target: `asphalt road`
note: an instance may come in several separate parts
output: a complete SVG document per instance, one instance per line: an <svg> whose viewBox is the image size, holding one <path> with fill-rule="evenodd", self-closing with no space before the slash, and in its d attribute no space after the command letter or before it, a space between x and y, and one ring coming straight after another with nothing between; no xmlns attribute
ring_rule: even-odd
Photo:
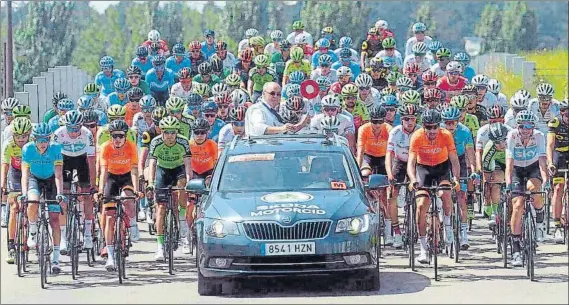
<svg viewBox="0 0 569 305"><path fill-rule="evenodd" d="M381 289L377 292L360 292L351 290L347 282L337 280L331 282L321 278L271 281L247 281L233 296L211 297L200 297L197 292L197 277L193 258L181 256L176 262L176 275L168 275L167 263L152 261L156 240L144 231L140 242L135 245L127 262L127 280L120 286L115 273L105 271L101 258L93 268L87 266L85 256L81 255L80 278L75 281L71 280L69 257L62 256L62 273L49 279L49 289L41 290L35 254L29 255L33 262L29 272L22 278L18 278L15 266L6 264L5 229L2 229L0 300L2 304L14 303L43 304L60 303L101 303L105 304L122 303L264 303L397 303L519 303L569 304L568 255L566 246L556 245L550 240L539 246L536 261L536 281L532 282L526 277L524 268L502 268L501 256L494 251L489 231L483 227L485 220L477 219L471 235L471 249L462 253L461 261L457 263L445 256L439 260L441 281L433 281L434 272L432 266L418 267L416 273L407 268L407 255L402 251L389 248L385 250L381 264Z"/></svg>

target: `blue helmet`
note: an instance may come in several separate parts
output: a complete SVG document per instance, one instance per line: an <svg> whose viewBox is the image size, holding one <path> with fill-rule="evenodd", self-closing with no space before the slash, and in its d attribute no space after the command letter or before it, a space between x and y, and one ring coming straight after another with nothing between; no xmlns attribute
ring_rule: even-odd
<svg viewBox="0 0 569 305"><path fill-rule="evenodd" d="M65 111L69 111L75 109L75 104L72 100L68 98L64 98L64 99L59 100L57 104L57 109L60 110Z"/></svg>
<svg viewBox="0 0 569 305"><path fill-rule="evenodd" d="M174 45L172 49L174 55L181 56L185 55L185 48L182 43L178 43Z"/></svg>
<svg viewBox="0 0 569 305"><path fill-rule="evenodd" d="M52 135L52 132L48 124L43 122L42 122L33 127L32 132L33 133L31 133L34 138L49 137Z"/></svg>
<svg viewBox="0 0 569 305"><path fill-rule="evenodd" d="M148 49L146 47L142 46L138 46L136 50L135 55L138 57L147 57L148 55Z"/></svg>
<svg viewBox="0 0 569 305"><path fill-rule="evenodd" d="M139 101L139 105L144 109L152 108L156 107L156 102L155 98L151 95L144 95Z"/></svg>
<svg viewBox="0 0 569 305"><path fill-rule="evenodd" d="M384 106L398 106L399 102L398 104L397 98L393 95L389 94L390 95L384 95L381 99L381 105Z"/></svg>
<svg viewBox="0 0 569 305"><path fill-rule="evenodd" d="M125 78L119 78L117 79L116 79L113 85L117 93L125 93L130 89L131 85L131 83Z"/></svg>
<svg viewBox="0 0 569 305"><path fill-rule="evenodd" d="M82 95L77 101L77 108L81 111L92 109L93 109L94 105L94 96L90 95Z"/></svg>
<svg viewBox="0 0 569 305"><path fill-rule="evenodd" d="M345 59L350 59L352 54L350 49L346 47L347 48L342 48L339 53L339 55L340 59L344 60Z"/></svg>
<svg viewBox="0 0 569 305"><path fill-rule="evenodd" d="M101 68L110 67L114 66L114 59L110 56L105 56L100 59L99 64Z"/></svg>
<svg viewBox="0 0 569 305"><path fill-rule="evenodd" d="M320 39L319 39L318 43L318 47L321 48L329 48L330 46L330 40L326 38L322 38Z"/></svg>
<svg viewBox="0 0 569 305"><path fill-rule="evenodd" d="M204 113L217 113L218 109L218 105L213 101L209 100L203 103L201 107L201 112Z"/></svg>
<svg viewBox="0 0 569 305"><path fill-rule="evenodd" d="M328 54L323 54L318 57L318 64L321 65L331 65L332 63L332 57Z"/></svg>
<svg viewBox="0 0 569 305"><path fill-rule="evenodd" d="M341 37L339 41L339 47L342 48L350 48L352 44L352 39L350 37L344 36L345 37Z"/></svg>
<svg viewBox="0 0 569 305"><path fill-rule="evenodd" d="M434 53L435 52L439 49L443 47L443 44L439 41L437 40L433 40L429 43L428 47L430 51Z"/></svg>
<svg viewBox="0 0 569 305"><path fill-rule="evenodd" d="M443 109L441 113L442 119L445 120L457 120L460 118L461 112L458 108L454 107L448 107L444 109Z"/></svg>
<svg viewBox="0 0 569 305"><path fill-rule="evenodd" d="M71 127L76 127L80 126L83 122L83 114L80 112L76 110L71 110L66 113L64 117L65 125Z"/></svg>
<svg viewBox="0 0 569 305"><path fill-rule="evenodd" d="M303 81L305 80L305 76L303 72L299 71L292 71L294 72L290 73L289 79L291 83L295 84L299 84Z"/></svg>
<svg viewBox="0 0 569 305"><path fill-rule="evenodd" d="M416 22L412 27L412 31L415 33L421 32L425 32L426 30L427 29L425 24L420 22Z"/></svg>

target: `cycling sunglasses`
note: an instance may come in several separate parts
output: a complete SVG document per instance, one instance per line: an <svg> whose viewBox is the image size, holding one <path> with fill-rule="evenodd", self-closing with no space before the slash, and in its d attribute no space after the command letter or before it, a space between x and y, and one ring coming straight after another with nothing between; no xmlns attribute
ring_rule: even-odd
<svg viewBox="0 0 569 305"><path fill-rule="evenodd" d="M85 123L82 125L90 129L97 127L97 122L93 122L91 123Z"/></svg>
<svg viewBox="0 0 569 305"><path fill-rule="evenodd" d="M35 140L35 142L40 143L46 143L50 141L50 137L36 137Z"/></svg>
<svg viewBox="0 0 569 305"><path fill-rule="evenodd" d="M193 131L194 135L205 135L209 132L206 130L195 130Z"/></svg>
<svg viewBox="0 0 569 305"><path fill-rule="evenodd" d="M175 130L164 130L163 133L167 135L172 135L177 133L177 131Z"/></svg>
<svg viewBox="0 0 569 305"><path fill-rule="evenodd" d="M535 128L535 125L532 123L520 123L522 124L518 124L518 128L523 129L531 129Z"/></svg>
<svg viewBox="0 0 569 305"><path fill-rule="evenodd" d="M245 124L245 122L243 121L233 121L232 124L236 127L243 127Z"/></svg>
<svg viewBox="0 0 569 305"><path fill-rule="evenodd" d="M336 111L339 109L336 107L324 107L322 108L323 112L331 112Z"/></svg>
<svg viewBox="0 0 569 305"><path fill-rule="evenodd" d="M13 116L13 112L11 111L6 111L2 113L6 116Z"/></svg>
<svg viewBox="0 0 569 305"><path fill-rule="evenodd" d="M113 133L115 134L111 134L111 137L114 139L124 139L126 136L126 134L120 133L116 134L118 133Z"/></svg>
<svg viewBox="0 0 569 305"><path fill-rule="evenodd" d="M371 122L371 124L376 125L381 124L385 121L382 119L373 119L369 122Z"/></svg>
<svg viewBox="0 0 569 305"><path fill-rule="evenodd" d="M448 74L453 76L458 75L459 75L459 72L457 71L449 71Z"/></svg>
<svg viewBox="0 0 569 305"><path fill-rule="evenodd" d="M67 132L79 132L81 130L81 126L74 127L66 126Z"/></svg>
<svg viewBox="0 0 569 305"><path fill-rule="evenodd" d="M396 108L394 107L385 107L385 110L388 112L395 112L396 110Z"/></svg>
<svg viewBox="0 0 569 305"><path fill-rule="evenodd" d="M142 112L150 113L151 112L154 110L152 107L143 107L142 110Z"/></svg>
<svg viewBox="0 0 569 305"><path fill-rule="evenodd" d="M213 113L206 113L203 115L207 118L212 118L216 117L217 114Z"/></svg>
<svg viewBox="0 0 569 305"><path fill-rule="evenodd" d="M435 124L436 125L423 125L424 129L427 130L435 130L439 128L439 125Z"/></svg>
<svg viewBox="0 0 569 305"><path fill-rule="evenodd" d="M409 116L407 117L402 117L401 120L407 122L411 121L415 121L416 119L416 117L414 116Z"/></svg>
<svg viewBox="0 0 569 305"><path fill-rule="evenodd" d="M432 82L424 82L424 85L427 86L436 85L436 82L434 81L430 81Z"/></svg>

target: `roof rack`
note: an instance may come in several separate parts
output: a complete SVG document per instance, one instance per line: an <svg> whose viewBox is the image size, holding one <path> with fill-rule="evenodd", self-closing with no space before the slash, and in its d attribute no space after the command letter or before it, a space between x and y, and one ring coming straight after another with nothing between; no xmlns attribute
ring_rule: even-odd
<svg viewBox="0 0 569 305"><path fill-rule="evenodd" d="M313 132L315 133L290 134L277 134L267 135L253 136L249 136L249 141L256 140L269 140L279 138L283 139L290 138L296 139L299 138L327 138L325 137L327 136L320 133Z"/></svg>

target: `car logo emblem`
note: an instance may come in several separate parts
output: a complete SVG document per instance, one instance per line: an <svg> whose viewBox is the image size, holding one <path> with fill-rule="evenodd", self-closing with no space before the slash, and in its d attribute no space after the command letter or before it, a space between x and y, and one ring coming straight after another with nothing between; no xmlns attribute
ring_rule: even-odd
<svg viewBox="0 0 569 305"><path fill-rule="evenodd" d="M283 223L287 223L287 224L292 222L292 220L290 216L283 216L281 220L282 220Z"/></svg>

